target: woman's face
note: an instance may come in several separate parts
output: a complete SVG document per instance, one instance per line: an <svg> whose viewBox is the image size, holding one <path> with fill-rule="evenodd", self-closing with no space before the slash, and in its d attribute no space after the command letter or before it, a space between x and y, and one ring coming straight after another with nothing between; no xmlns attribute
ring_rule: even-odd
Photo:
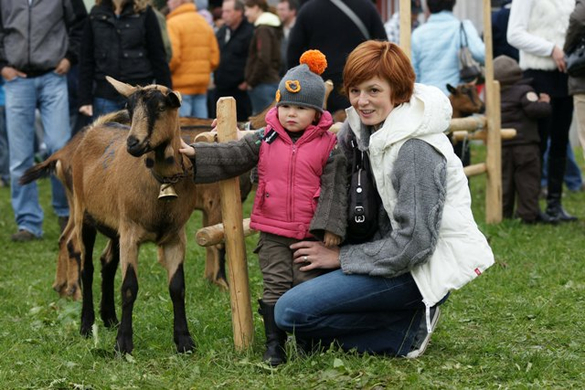
<svg viewBox="0 0 585 390"><path fill-rule="evenodd" d="M256 6L251 7L245 6L245 15L249 23L254 23L262 12L260 8L260 7Z"/></svg>
<svg viewBox="0 0 585 390"><path fill-rule="evenodd" d="M349 99L352 106L359 115L361 120L364 125L375 126L385 121L388 116L394 107L391 97L391 89L390 85L387 81L376 76L357 85L349 88Z"/></svg>

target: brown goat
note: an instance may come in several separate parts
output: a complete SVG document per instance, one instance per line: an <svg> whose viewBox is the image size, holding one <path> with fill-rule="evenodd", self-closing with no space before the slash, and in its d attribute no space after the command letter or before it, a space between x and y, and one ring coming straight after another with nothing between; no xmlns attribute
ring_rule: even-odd
<svg viewBox="0 0 585 390"><path fill-rule="evenodd" d="M138 290L137 268L139 246L144 242L155 242L159 247L158 253L159 261L167 269L169 290L174 309L174 341L179 352L194 350L195 345L188 331L184 303L184 289L185 225L196 205L196 187L192 179L192 164L178 152L181 137L178 111L180 95L162 86L133 87L109 78L110 83L127 99L131 122L130 128L116 123L105 123L99 120L88 128L71 156L70 172L61 173L65 180L70 180L73 198L70 221L63 234L63 238L70 238L71 250L79 249L78 256L82 265L83 302L81 326L81 334L90 334L94 319L92 292L93 267L92 254L97 230L111 239L108 251L120 259L122 271L122 317L117 337L116 349L123 353L131 353L133 348L132 313ZM161 183L172 184L178 197L172 200L158 199ZM115 314L102 307L102 317L105 323L112 325L117 322ZM115 273L115 261L111 261L111 269L103 269L102 273ZM113 284L113 277L107 277Z"/></svg>
<svg viewBox="0 0 585 390"><path fill-rule="evenodd" d="M455 87L449 84L445 85L450 93L449 97L453 110L452 118L460 118L469 116L473 114L483 112L485 108L484 104L479 97L475 83L476 82L470 82L472 83L461 84ZM455 154L462 160L463 166L468 166L471 162L469 145L464 142L455 143L454 145Z"/></svg>

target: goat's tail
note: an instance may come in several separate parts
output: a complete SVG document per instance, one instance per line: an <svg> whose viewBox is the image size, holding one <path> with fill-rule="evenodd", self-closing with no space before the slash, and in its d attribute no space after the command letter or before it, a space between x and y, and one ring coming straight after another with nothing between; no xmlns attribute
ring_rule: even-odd
<svg viewBox="0 0 585 390"><path fill-rule="evenodd" d="M37 180L41 178L48 177L52 173L56 172L58 162L60 161L58 159L49 157L48 159L41 163L37 164L26 171L21 177L19 181L20 185L25 185Z"/></svg>

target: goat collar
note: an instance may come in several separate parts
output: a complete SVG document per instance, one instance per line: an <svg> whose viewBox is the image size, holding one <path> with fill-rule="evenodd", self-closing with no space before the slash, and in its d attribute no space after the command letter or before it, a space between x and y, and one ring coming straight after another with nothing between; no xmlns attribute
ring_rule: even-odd
<svg viewBox="0 0 585 390"><path fill-rule="evenodd" d="M189 177L193 175L194 169L193 164L190 163L186 168L184 163L185 159L181 154L180 156L180 161L182 172L177 173L171 176L162 176L157 173L152 167L150 171L153 177L161 184L175 184L184 178Z"/></svg>

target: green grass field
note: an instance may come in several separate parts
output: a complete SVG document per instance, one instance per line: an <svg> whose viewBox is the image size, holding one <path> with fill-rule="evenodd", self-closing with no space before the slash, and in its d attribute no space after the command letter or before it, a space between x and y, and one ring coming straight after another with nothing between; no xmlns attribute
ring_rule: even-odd
<svg viewBox="0 0 585 390"><path fill-rule="evenodd" d="M196 245L193 238L201 223L197 212L188 226L189 241L186 274L187 318L198 350L191 354L177 355L172 338L172 306L166 285L166 271L157 263L155 246L147 245L141 247L139 273L140 290L134 313L134 352L132 356L117 356L113 351L116 333L104 328L99 319L92 339L79 336L80 303L60 298L51 288L55 270L58 233L57 221L50 207L48 179L40 182L42 202L46 214L44 239L26 244L11 243L9 237L15 230L8 189L0 187L0 288L1 306L0 327L0 389L380 389L551 389L584 388L585 375L585 193L567 193L563 200L566 208L581 218L579 222L557 226L525 226L514 220L495 225L485 225L485 177L471 178L475 217L495 252L496 264L474 282L453 294L443 307L441 320L425 355L417 360L364 356L334 350L302 358L290 347L290 362L274 370L261 362L264 336L256 300L261 295L262 281L253 249L257 238L247 238L250 285L254 315L255 339L252 348L245 352L236 352L233 343L229 295L203 279L204 250ZM100 275L95 273L94 294L98 305ZM100 237L95 252L102 249L105 243ZM482 152L481 147L474 145L474 152ZM118 274L117 291L121 282Z"/></svg>

